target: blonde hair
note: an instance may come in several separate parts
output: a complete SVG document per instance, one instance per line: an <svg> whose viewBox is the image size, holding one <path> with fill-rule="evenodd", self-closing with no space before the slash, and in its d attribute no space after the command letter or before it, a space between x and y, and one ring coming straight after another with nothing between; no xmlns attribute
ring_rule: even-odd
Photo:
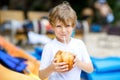
<svg viewBox="0 0 120 80"><path fill-rule="evenodd" d="M68 22L71 22L72 23L72 27L74 27L76 24L77 17L76 13L69 4L69 3L65 1L61 4L60 4L52 9L49 14L49 21L52 26L55 25L56 22L59 21L63 22L64 25L67 25Z"/></svg>

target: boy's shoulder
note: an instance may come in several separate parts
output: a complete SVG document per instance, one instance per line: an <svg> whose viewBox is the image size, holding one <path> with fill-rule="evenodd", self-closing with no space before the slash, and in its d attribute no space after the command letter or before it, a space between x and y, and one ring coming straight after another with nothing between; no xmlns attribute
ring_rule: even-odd
<svg viewBox="0 0 120 80"><path fill-rule="evenodd" d="M52 46L55 42L54 38L53 40L52 40L45 44L45 46Z"/></svg>
<svg viewBox="0 0 120 80"><path fill-rule="evenodd" d="M72 42L71 40L72 44L79 45L85 45L84 41L81 39L76 38L72 38Z"/></svg>
<svg viewBox="0 0 120 80"><path fill-rule="evenodd" d="M83 42L83 40L76 38L72 38L72 41L77 42Z"/></svg>

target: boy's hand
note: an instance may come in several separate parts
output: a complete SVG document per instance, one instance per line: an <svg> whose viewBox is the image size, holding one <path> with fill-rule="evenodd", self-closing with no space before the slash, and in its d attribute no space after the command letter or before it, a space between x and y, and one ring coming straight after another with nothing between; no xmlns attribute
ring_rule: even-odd
<svg viewBox="0 0 120 80"><path fill-rule="evenodd" d="M58 72L62 73L68 71L68 66L66 62L62 62L56 63L56 59L54 59L52 65L54 65L54 71L57 72Z"/></svg>
<svg viewBox="0 0 120 80"><path fill-rule="evenodd" d="M73 67L77 66L77 68L80 62L80 60L75 56Z"/></svg>

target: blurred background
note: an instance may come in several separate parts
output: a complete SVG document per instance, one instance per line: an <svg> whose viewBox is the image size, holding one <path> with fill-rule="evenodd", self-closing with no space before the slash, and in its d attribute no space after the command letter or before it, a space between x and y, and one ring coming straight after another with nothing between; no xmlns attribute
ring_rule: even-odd
<svg viewBox="0 0 120 80"><path fill-rule="evenodd" d="M90 51L90 54L94 56L99 56L114 55L118 55L119 51L120 45L119 41L120 41L119 37L120 33L120 11L119 13L120 7L120 0L75 0L76 1L70 0L65 0L67 1L68 1L73 8L76 12L78 17L77 25L75 31L72 36L74 37L81 38L85 41L86 41L87 46ZM27 48L26 46L29 44L33 44L37 45L38 44L43 44L50 40L48 38L50 38L50 39L54 37L55 36L51 35L55 33L51 30L51 27L47 19L49 11L55 6L64 1L64 0L6 0L0 0L0 34L4 36L7 39L11 41L11 43L12 43L18 46ZM46 37L48 37L45 42L37 41L37 38L36 40L30 39L32 38L28 36L32 36L29 33L30 31L35 32L36 35L43 35ZM83 27L86 26L86 25L84 21L87 21L88 24L87 27Z"/></svg>
<svg viewBox="0 0 120 80"><path fill-rule="evenodd" d="M26 52L33 56L37 59L40 60L42 51L42 49L47 42L51 41L54 37L54 33L51 28L51 25L49 24L48 17L49 12L52 8L60 3L62 3L64 0L0 0L0 36L2 36L3 37L5 41L9 41L10 44L21 48ZM119 57L120 55L120 6L120 0L66 0L67 2L68 1L74 10L75 10L78 17L76 24L77 24L72 35L71 36L76 38L81 39L85 42L86 46L91 57L100 58L115 57ZM0 40L0 46L4 45L3 44L1 37ZM36 51L40 51L40 55L36 55ZM100 80L96 78L95 78L89 80ZM117 79L110 79L113 80L118 80L118 76ZM104 79L107 80L108 78Z"/></svg>

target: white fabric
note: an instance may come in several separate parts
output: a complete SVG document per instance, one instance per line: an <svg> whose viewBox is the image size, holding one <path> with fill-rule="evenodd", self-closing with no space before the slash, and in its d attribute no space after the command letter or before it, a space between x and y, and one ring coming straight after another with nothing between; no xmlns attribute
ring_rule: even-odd
<svg viewBox="0 0 120 80"><path fill-rule="evenodd" d="M32 22L33 24L33 28L35 33L39 33L39 27L38 23L39 23L41 22L37 20L33 20Z"/></svg>
<svg viewBox="0 0 120 80"><path fill-rule="evenodd" d="M43 35L30 31L29 30L28 35L29 43L34 44L43 44L44 45L50 41L51 41L51 39L45 35L41 34Z"/></svg>
<svg viewBox="0 0 120 80"><path fill-rule="evenodd" d="M69 44L66 45L58 41L57 40L57 39L52 40L52 41L45 45L44 49L43 50L42 56L40 69L44 69L45 68L49 65L50 65L52 60L53 60L55 55L58 50L67 50L64 48L68 48L66 49L70 51L75 54L76 54L79 59L87 63L91 62L89 55L86 49L86 47L83 42L83 41L78 39L72 38L71 37L71 42L70 40ZM79 67L75 67L68 72L63 73L59 73L55 72L50 75L49 80L80 80L81 69L77 68Z"/></svg>

